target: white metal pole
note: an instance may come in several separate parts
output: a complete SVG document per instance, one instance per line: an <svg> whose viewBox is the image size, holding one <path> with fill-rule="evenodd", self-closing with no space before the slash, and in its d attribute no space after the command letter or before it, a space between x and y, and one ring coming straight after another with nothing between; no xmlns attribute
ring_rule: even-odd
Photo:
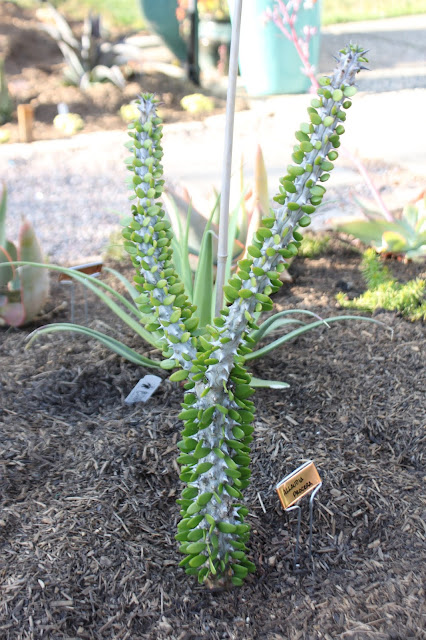
<svg viewBox="0 0 426 640"><path fill-rule="evenodd" d="M222 181L220 205L219 233L217 263L215 316L219 314L223 306L223 290L227 258L229 249L228 244L229 209L230 189L234 120L236 88L238 72L238 57L242 7L242 0L234 0L234 8L232 18L232 28L227 95L226 112L225 135L222 174Z"/></svg>

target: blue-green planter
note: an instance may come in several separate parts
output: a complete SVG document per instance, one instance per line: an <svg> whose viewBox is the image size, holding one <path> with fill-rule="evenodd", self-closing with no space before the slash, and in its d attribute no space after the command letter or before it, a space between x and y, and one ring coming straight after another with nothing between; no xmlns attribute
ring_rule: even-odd
<svg viewBox="0 0 426 640"><path fill-rule="evenodd" d="M249 95L258 96L277 94L302 93L306 92L311 84L310 79L301 71L302 65L293 43L286 38L272 21L265 23L263 16L267 8L271 8L274 4L272 0L254 0L243 3L239 61L241 74L243 82ZM303 34L303 27L309 25L317 28L317 32L310 41L311 62L317 69L319 56L320 36L320 21L321 1L318 0L312 9L305 10L301 7L299 11L296 26L297 33ZM229 0L231 14L233 9L233 1Z"/></svg>
<svg viewBox="0 0 426 640"><path fill-rule="evenodd" d="M179 32L179 24L175 14L177 7L177 0L139 0L141 9L142 15L149 29L154 33L161 37L166 45L179 60L185 62L187 58L187 47Z"/></svg>

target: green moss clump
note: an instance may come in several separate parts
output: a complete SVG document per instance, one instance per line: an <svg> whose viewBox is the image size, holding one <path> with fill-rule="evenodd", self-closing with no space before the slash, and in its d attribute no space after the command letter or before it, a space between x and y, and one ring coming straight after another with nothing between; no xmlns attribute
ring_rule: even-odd
<svg viewBox="0 0 426 640"><path fill-rule="evenodd" d="M361 267L368 287L367 291L356 299L349 300L345 294L341 292L337 294L336 298L341 307L373 312L377 309L382 309L399 312L405 317L412 321L421 320L426 321L426 281L418 278L403 284L395 280L387 267L381 263L379 258L374 249L368 249L363 255L363 259Z"/></svg>
<svg viewBox="0 0 426 640"><path fill-rule="evenodd" d="M327 235L305 234L301 243L298 253L299 257L308 258L316 258L326 253L329 248L330 241L330 237Z"/></svg>

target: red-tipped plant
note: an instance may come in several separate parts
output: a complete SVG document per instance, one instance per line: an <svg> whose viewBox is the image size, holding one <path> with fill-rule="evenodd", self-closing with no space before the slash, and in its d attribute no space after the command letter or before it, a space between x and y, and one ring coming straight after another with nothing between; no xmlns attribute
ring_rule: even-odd
<svg viewBox="0 0 426 640"><path fill-rule="evenodd" d="M29 221L23 220L19 234L18 246L6 239L5 225L6 221L7 191L4 186L0 203L0 267L0 323L12 326L21 326L30 322L42 309L48 297L49 291L49 282L47 270L29 266L14 267L14 261L43 262L43 255L34 230Z"/></svg>

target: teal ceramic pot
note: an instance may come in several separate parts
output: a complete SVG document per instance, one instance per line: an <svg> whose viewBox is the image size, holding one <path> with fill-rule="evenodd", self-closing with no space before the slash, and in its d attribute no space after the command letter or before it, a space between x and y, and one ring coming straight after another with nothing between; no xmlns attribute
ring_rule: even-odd
<svg viewBox="0 0 426 640"><path fill-rule="evenodd" d="M139 0L142 15L150 31L158 35L172 52L180 61L185 62L187 58L187 47L179 32L179 24L176 16L177 0Z"/></svg>
<svg viewBox="0 0 426 640"><path fill-rule="evenodd" d="M266 9L272 8L274 4L273 0L252 0L243 4L240 39L239 60L240 69L243 82L249 95L254 96L303 93L307 91L311 84L309 78L301 71L302 65L293 43L286 38L272 21L265 23L264 16ZM303 34L303 27L308 26L316 27L317 32L310 40L310 63L317 68L319 58L320 38L321 0L318 0L311 9L300 8L295 26L298 34ZM233 1L229 0L229 6L232 18Z"/></svg>

